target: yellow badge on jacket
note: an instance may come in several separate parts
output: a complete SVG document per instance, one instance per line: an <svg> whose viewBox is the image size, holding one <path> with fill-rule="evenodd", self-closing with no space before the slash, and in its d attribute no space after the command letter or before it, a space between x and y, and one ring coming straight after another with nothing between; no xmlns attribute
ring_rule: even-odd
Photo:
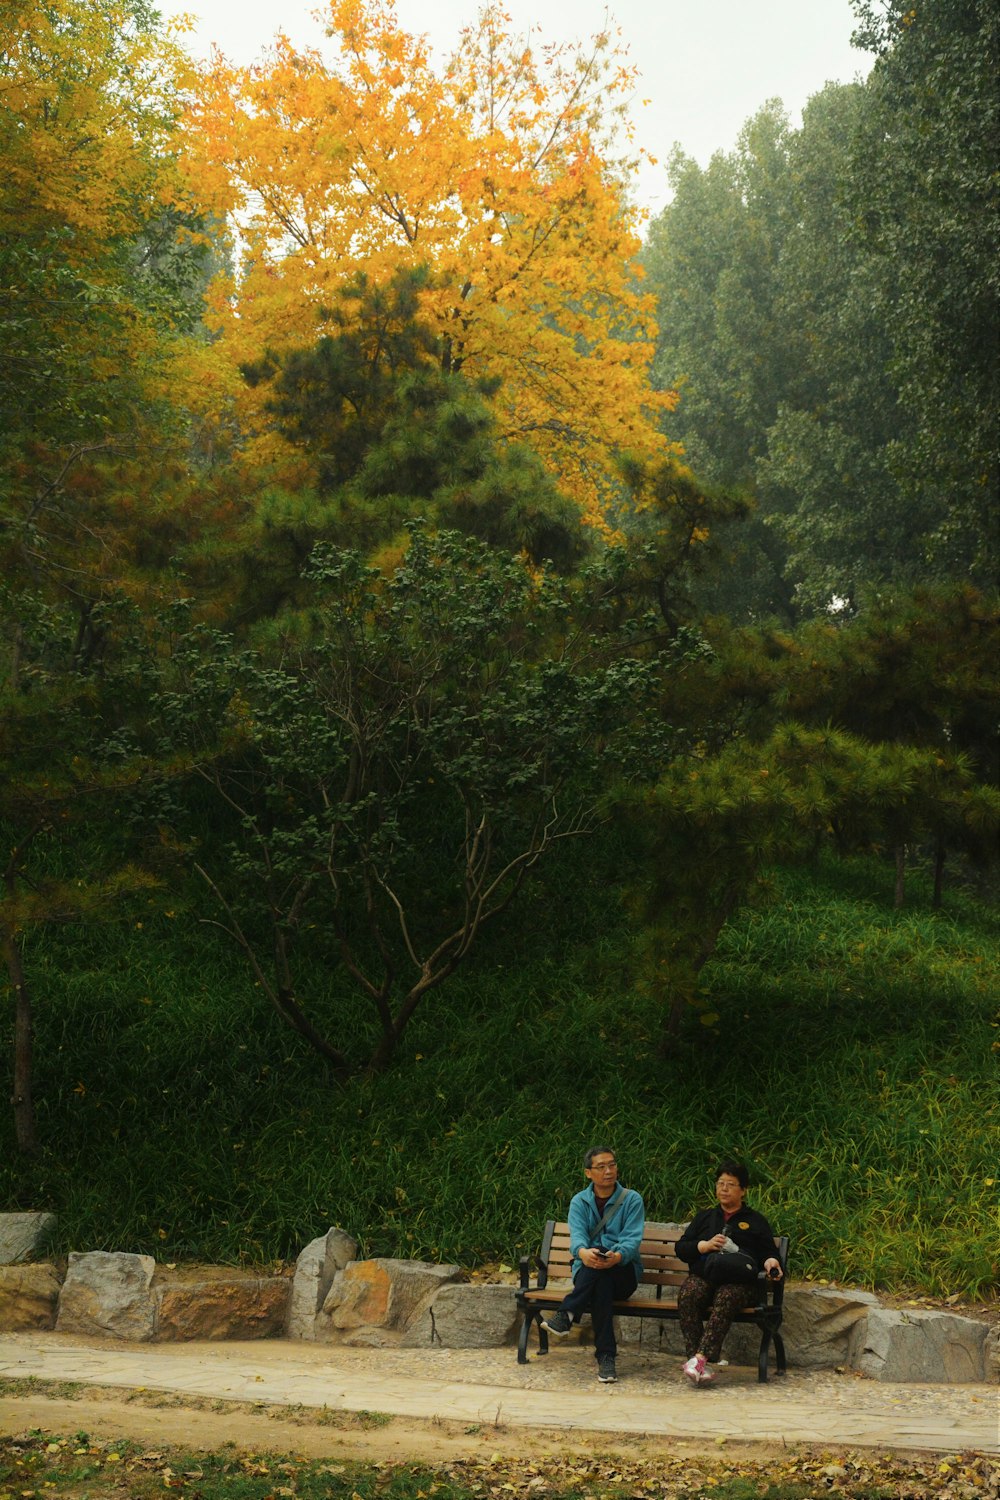
<svg viewBox="0 0 1000 1500"><path fill-rule="evenodd" d="M740 1221L737 1226L742 1230L748 1230L750 1226L747 1221Z"/></svg>

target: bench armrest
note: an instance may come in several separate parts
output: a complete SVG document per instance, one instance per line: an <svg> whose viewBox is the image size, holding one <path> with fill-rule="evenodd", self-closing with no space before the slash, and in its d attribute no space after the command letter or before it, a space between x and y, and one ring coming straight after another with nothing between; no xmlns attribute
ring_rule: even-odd
<svg viewBox="0 0 1000 1500"><path fill-rule="evenodd" d="M547 1282L547 1267L541 1257L536 1255L532 1257L525 1256L519 1257L519 1290L524 1291L529 1290L530 1266L534 1264L537 1271L535 1289L540 1290L545 1289Z"/></svg>
<svg viewBox="0 0 1000 1500"><path fill-rule="evenodd" d="M787 1278L788 1236L780 1236L776 1242L776 1252L783 1274L779 1280L772 1280L767 1273L762 1271L758 1275L758 1281L763 1287L763 1305L778 1308L782 1308L784 1291Z"/></svg>

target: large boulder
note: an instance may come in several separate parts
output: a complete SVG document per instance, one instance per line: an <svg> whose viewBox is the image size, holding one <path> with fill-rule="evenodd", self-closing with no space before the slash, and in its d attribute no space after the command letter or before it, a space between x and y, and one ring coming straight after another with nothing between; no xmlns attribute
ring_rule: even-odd
<svg viewBox="0 0 1000 1500"><path fill-rule="evenodd" d="M880 1305L875 1295L857 1290L815 1287L787 1288L783 1301L782 1336L786 1346L789 1364L803 1368L830 1368L848 1364L854 1339L859 1325Z"/></svg>
<svg viewBox="0 0 1000 1500"><path fill-rule="evenodd" d="M56 1326L56 1332L115 1337L136 1341L148 1341L154 1338L156 1329L156 1306L151 1290L156 1261L150 1256L100 1251L70 1254L67 1274L60 1293Z"/></svg>
<svg viewBox="0 0 1000 1500"><path fill-rule="evenodd" d="M306 1340L315 1340L317 1336L316 1319L323 1306L337 1271L342 1270L356 1258L357 1243L339 1228L331 1227L326 1234L311 1241L300 1254L296 1262L288 1313L286 1332L289 1337Z"/></svg>
<svg viewBox="0 0 1000 1500"><path fill-rule="evenodd" d="M453 1283L441 1287L408 1326L401 1342L404 1347L438 1346L448 1348L492 1348L513 1343L518 1319L514 1288L502 1285Z"/></svg>
<svg viewBox="0 0 1000 1500"><path fill-rule="evenodd" d="M52 1330L55 1326L61 1280L54 1266L44 1263L27 1265L0 1265L0 1330L7 1332L41 1329Z"/></svg>
<svg viewBox="0 0 1000 1500"><path fill-rule="evenodd" d="M414 1317L442 1286L460 1279L461 1273L459 1266L440 1266L418 1261L386 1259L352 1262L336 1273L316 1323L317 1337L323 1341L374 1346L397 1343Z"/></svg>
<svg viewBox="0 0 1000 1500"><path fill-rule="evenodd" d="M292 1284L288 1278L259 1276L217 1267L199 1267L181 1272L158 1269L152 1285L156 1312L155 1337L160 1340L195 1340L250 1339L280 1336L285 1330Z"/></svg>
<svg viewBox="0 0 1000 1500"><path fill-rule="evenodd" d="M46 1240L55 1228L57 1220L55 1214L43 1212L0 1213L0 1266L6 1266L33 1259L43 1248Z"/></svg>
<svg viewBox="0 0 1000 1500"><path fill-rule="evenodd" d="M864 1321L856 1326L852 1339L850 1363L863 1374L876 1380L896 1382L939 1382L958 1383L984 1381L987 1376L986 1360L987 1324L948 1313L872 1308Z"/></svg>

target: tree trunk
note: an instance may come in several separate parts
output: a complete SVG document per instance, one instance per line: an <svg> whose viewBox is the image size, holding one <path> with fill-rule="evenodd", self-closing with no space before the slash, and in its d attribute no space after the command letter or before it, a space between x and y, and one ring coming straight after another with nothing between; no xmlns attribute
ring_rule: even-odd
<svg viewBox="0 0 1000 1500"><path fill-rule="evenodd" d="M943 877L946 854L946 850L943 838L939 837L936 842L934 866L934 874L932 904L933 909L937 910L941 908L943 895Z"/></svg>
<svg viewBox="0 0 1000 1500"><path fill-rule="evenodd" d="M895 879L894 905L895 909L902 909L904 903L906 850L905 845L898 845L895 850L895 868L896 872Z"/></svg>
<svg viewBox="0 0 1000 1500"><path fill-rule="evenodd" d="M394 1025L389 1028L383 1027L382 1037L372 1052L364 1071L366 1076L373 1076L385 1072L388 1068L394 1057L404 1026Z"/></svg>
<svg viewBox="0 0 1000 1500"><path fill-rule="evenodd" d="M700 946L685 970L687 988L672 983L670 1006L662 1028L658 1050L661 1057L669 1057L677 1051L684 1015L690 997L694 995L698 979L703 968L715 953L722 930L747 893L748 882L738 880L732 882L705 920Z"/></svg>
<svg viewBox="0 0 1000 1500"><path fill-rule="evenodd" d="M38 1148L32 1093L33 1056L32 1019L30 998L24 975L21 952L15 935L6 928L2 935L3 952L15 997L13 1091L12 1100L17 1148L25 1154L34 1153Z"/></svg>
<svg viewBox="0 0 1000 1500"><path fill-rule="evenodd" d="M11 651L10 682L11 692L16 696L20 691L21 666L24 640L23 626L19 621L15 627Z"/></svg>
<svg viewBox="0 0 1000 1500"><path fill-rule="evenodd" d="M331 1044L312 1024L301 1009L290 990L283 989L277 992L276 1008L289 1025L311 1045L331 1066L336 1077L341 1082L349 1076L350 1068L346 1055Z"/></svg>
<svg viewBox="0 0 1000 1500"><path fill-rule="evenodd" d="M664 1058L668 1058L676 1054L678 1049L683 1018L687 1003L686 995L674 988L669 1008L662 1028L659 1049L659 1055Z"/></svg>

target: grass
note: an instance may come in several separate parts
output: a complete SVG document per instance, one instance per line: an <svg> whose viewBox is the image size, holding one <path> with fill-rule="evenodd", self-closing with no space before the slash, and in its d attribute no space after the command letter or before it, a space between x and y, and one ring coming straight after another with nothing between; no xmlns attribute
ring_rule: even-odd
<svg viewBox="0 0 1000 1500"><path fill-rule="evenodd" d="M616 1145L626 1181L642 1189L650 1218L685 1219L708 1199L715 1160L734 1151L751 1163L753 1201L792 1241L792 1273L879 1289L977 1297L994 1288L1000 1267L996 1151L1000 944L981 901L955 890L936 914L916 881L903 911L891 909L892 869L874 860L825 863L813 871L776 872L771 903L744 911L730 926L703 978L721 1022L714 1033L693 1022L681 1055L667 1062L656 1055L657 1004L632 983L630 932L613 898L613 849L573 874L572 901L553 883L522 908L520 926L486 940L475 963L430 997L408 1033L392 1073L337 1088L314 1055L270 1013L236 954L213 929L150 911L117 928L69 929L32 940L27 956L36 1002L36 1094L43 1153L32 1163L17 1160L10 1118L0 1119L0 1208L54 1209L60 1217L56 1249L115 1249L148 1252L162 1261L285 1262L333 1223L355 1235L365 1254L414 1256L472 1267L534 1250L543 1219L563 1211L579 1185L582 1148L602 1138ZM366 1020L328 973L315 973L309 1003L348 1039Z"/></svg>
<svg viewBox="0 0 1000 1500"><path fill-rule="evenodd" d="M365 1464L263 1452L240 1452L229 1442L217 1454L160 1448L153 1452L132 1441L94 1442L85 1431L67 1437L37 1429L18 1438L0 1438L0 1497L6 1500L100 1500L127 1494L130 1500L160 1500L166 1489L199 1500L416 1500L518 1500L705 1500L811 1500L831 1496L849 1500L887 1500L904 1495L910 1500L985 1494L992 1478L984 1455L963 1455L943 1464L935 1457L924 1463L875 1454L836 1460L791 1449L780 1461L760 1462L671 1457L574 1456L531 1461L501 1458L499 1454L423 1466L397 1461Z"/></svg>

